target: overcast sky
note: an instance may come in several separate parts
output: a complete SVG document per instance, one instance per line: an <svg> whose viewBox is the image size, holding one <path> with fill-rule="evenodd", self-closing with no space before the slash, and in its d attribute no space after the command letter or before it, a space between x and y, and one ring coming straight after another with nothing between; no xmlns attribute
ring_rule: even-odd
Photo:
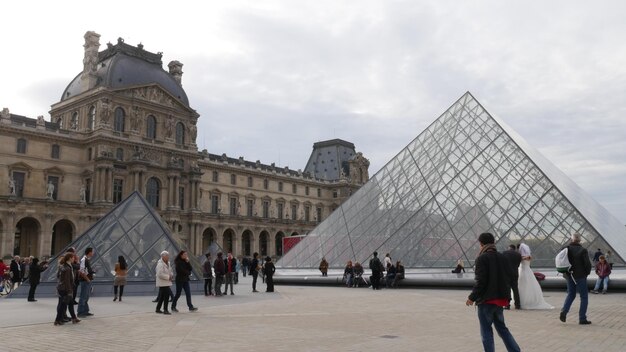
<svg viewBox="0 0 626 352"><path fill-rule="evenodd" d="M626 3L622 1L587 2L565 1L284 1L234 1L214 2L160 1L54 2L50 1L2 2L2 29L0 33L0 107L9 107L12 113L34 117L48 114L50 105L58 101L66 85L82 68L84 33L89 29L101 34L101 49L121 36L129 44L143 43L147 51L162 52L164 64L177 59L184 64L183 84L192 106L200 115L197 145L208 152L304 169L314 142L338 137L350 141L371 161L370 174L374 173L466 91L471 91L490 113L498 115L618 218L626 224Z"/></svg>

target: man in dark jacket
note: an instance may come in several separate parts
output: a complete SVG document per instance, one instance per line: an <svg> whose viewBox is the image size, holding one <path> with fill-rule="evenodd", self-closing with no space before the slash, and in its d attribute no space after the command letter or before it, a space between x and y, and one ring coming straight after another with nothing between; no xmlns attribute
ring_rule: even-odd
<svg viewBox="0 0 626 352"><path fill-rule="evenodd" d="M253 278L252 285L253 291L251 292L260 292L256 290L256 285L259 272L258 268L260 268L260 263L258 257L259 254L256 251L253 255L253 259L251 261L250 268L250 272Z"/></svg>
<svg viewBox="0 0 626 352"><path fill-rule="evenodd" d="M592 324L587 318L586 314L588 303L588 296L587 277L591 271L591 263L589 259L588 250L580 245L581 235L576 233L571 236L571 241L568 247L568 259L571 265L570 272L563 275L567 281L567 295L559 317L562 322L566 322L566 316L576 296L576 292L580 295L579 324L584 325Z"/></svg>
<svg viewBox="0 0 626 352"><path fill-rule="evenodd" d="M372 272L371 281L373 290L380 290L380 281L382 274L384 270L383 265L377 255L379 254L375 251L372 258L369 263L369 267Z"/></svg>
<svg viewBox="0 0 626 352"><path fill-rule="evenodd" d="M41 272L47 269L48 262L46 261L39 263L39 258L33 258L30 265L29 276L29 281L30 287L28 295L27 301L34 302L38 301L34 298L36 288L40 282Z"/></svg>
<svg viewBox="0 0 626 352"><path fill-rule="evenodd" d="M478 314L484 351L495 351L492 325L494 325L508 351L520 351L519 346L505 324L503 312L503 308L509 304L510 298L510 283L512 275L512 271L505 256L497 252L494 236L490 233L482 233L479 237L480 251L475 263L475 283L473 289L466 302L466 306L477 305Z"/></svg>
<svg viewBox="0 0 626 352"><path fill-rule="evenodd" d="M216 260L214 261L214 265L213 267L215 275L215 296L222 296L221 286L223 282L224 278L225 270L225 266L222 252L218 252Z"/></svg>
<svg viewBox="0 0 626 352"><path fill-rule="evenodd" d="M175 280L176 284L176 293L172 302L171 311L178 312L177 308L177 302L180 297L183 290L185 291L186 298L186 302L190 312L197 311L197 308L193 306L191 299L191 291L189 282L192 270L187 251L181 250L175 259L174 262L176 274Z"/></svg>
<svg viewBox="0 0 626 352"><path fill-rule="evenodd" d="M521 254L517 250L515 245L511 244L508 249L502 253L507 259L509 263L510 269L512 270L511 283L511 288L513 292L515 308L517 309L521 309L520 303L520 299L518 287L519 274L518 269L522 259ZM506 309L510 309L510 305L504 308Z"/></svg>
<svg viewBox="0 0 626 352"><path fill-rule="evenodd" d="M223 294L226 295L228 294L228 287L230 287L231 295L234 295L233 289L233 285L235 281L235 276L237 272L236 268L237 264L237 259L229 252L226 259L224 260L225 272L224 279L225 277L225 286Z"/></svg>

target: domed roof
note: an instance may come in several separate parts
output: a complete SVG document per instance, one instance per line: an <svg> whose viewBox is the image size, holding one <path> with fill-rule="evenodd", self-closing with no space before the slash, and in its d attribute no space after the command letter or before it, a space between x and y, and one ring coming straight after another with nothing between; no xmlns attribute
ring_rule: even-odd
<svg viewBox="0 0 626 352"><path fill-rule="evenodd" d="M188 107L189 103L186 93L180 84L175 80L173 76L162 68L161 53L155 54L144 50L141 44L137 47L126 44L121 40L115 45L109 44L107 49L98 53L98 68L96 72L97 80L96 85L92 88L103 87L115 89L156 83L181 103ZM61 101L69 99L86 91L86 85L82 83L82 71L72 80L63 93Z"/></svg>

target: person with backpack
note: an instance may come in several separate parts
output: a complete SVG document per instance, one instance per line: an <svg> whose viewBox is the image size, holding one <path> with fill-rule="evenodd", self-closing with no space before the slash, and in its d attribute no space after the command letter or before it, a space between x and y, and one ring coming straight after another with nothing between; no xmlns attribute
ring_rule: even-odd
<svg viewBox="0 0 626 352"><path fill-rule="evenodd" d="M370 280L371 281L373 290L380 290L380 281L382 274L384 270L383 265L378 257L378 253L375 251L372 258L369 263L369 268L371 269L372 273Z"/></svg>
<svg viewBox="0 0 626 352"><path fill-rule="evenodd" d="M567 281L567 295L562 308L559 318L562 322L566 322L566 317L575 298L577 293L580 295L579 322L580 325L587 325L592 323L587 319L588 297L587 278L591 271L591 263L589 259L589 255L587 249L580 244L581 240L581 235L575 232L571 237L571 241L567 248L567 258L571 266L568 272L564 273L564 277Z"/></svg>

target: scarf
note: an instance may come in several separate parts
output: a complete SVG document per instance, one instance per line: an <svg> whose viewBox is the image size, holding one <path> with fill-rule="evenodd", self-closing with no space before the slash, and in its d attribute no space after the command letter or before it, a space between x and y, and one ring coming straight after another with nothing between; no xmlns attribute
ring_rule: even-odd
<svg viewBox="0 0 626 352"><path fill-rule="evenodd" d="M483 246L483 247L479 252L478 256L479 256L488 251L494 250L492 251L497 251L495 244L487 244Z"/></svg>

